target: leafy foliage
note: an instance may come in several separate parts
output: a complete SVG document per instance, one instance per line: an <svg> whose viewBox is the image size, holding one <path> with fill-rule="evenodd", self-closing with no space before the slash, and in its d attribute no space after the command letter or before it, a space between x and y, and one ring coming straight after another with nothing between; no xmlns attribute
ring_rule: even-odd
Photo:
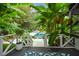
<svg viewBox="0 0 79 59"><path fill-rule="evenodd" d="M73 19L76 19L78 16L73 17L72 23L68 17L66 17L69 11L69 5L71 4L61 3L46 3L45 6L36 6L32 4L23 3L25 4L18 3L14 4L16 3L10 3L12 4L8 3L9 4L3 3L5 4L0 3L0 35L14 34L18 34L16 35L20 36L24 34L24 32L29 31L36 30L34 29L39 29L41 31L46 31L47 34L49 34L49 45L58 45L58 40L56 38L58 35L59 34L65 31L66 32L70 31L69 30L69 26L68 26L71 22L73 25L73 30L79 29L78 28L78 26L73 23L77 22ZM35 11L36 12L32 12L33 8Z"/></svg>
<svg viewBox="0 0 79 59"><path fill-rule="evenodd" d="M44 29L50 36L49 36L49 45L53 45L53 44L56 41L56 38L60 32L64 31L65 28L64 26L67 26L64 24L64 18L68 11L69 11L69 8L68 7L69 7L69 4L62 4L60 3L58 4L58 3L48 3L48 4L45 4L47 6L47 8L45 6L35 6L34 5L32 6L34 9L37 10L38 13L40 13L40 15L39 14L37 19L38 19L39 22L38 24L40 25L40 27L42 27L42 29ZM38 18L39 18L39 19ZM51 34L52 33L52 34Z"/></svg>
<svg viewBox="0 0 79 59"><path fill-rule="evenodd" d="M5 4L2 4L1 2L0 7L1 9L0 10L1 12L0 13L1 16L0 16L0 35L5 35L5 34L16 34L16 32L18 30L24 29L21 26L25 22L26 15L27 13L25 13L25 10L27 11L26 9L24 10L24 9L22 9L22 8L24 8L22 4L17 5L17 4L9 4L9 3L7 4L5 3ZM28 4L25 4L27 9L28 9L28 12L29 10L27 6L29 6ZM19 8L21 6L21 9ZM22 10L21 9L22 9Z"/></svg>

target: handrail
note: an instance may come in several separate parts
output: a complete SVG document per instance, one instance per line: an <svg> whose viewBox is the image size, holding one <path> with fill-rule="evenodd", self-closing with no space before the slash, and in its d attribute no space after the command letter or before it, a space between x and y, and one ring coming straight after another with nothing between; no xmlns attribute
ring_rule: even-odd
<svg viewBox="0 0 79 59"><path fill-rule="evenodd" d="M0 38L1 38L8 36L12 36L16 34L9 34L7 35L0 36Z"/></svg>
<svg viewBox="0 0 79 59"><path fill-rule="evenodd" d="M69 36L79 38L79 35L74 35L76 34L64 32L63 34L68 35L66 36L71 35Z"/></svg>

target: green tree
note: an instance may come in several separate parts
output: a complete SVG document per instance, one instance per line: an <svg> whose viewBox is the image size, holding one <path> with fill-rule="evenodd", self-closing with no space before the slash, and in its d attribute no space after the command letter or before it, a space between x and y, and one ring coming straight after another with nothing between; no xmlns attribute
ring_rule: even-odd
<svg viewBox="0 0 79 59"><path fill-rule="evenodd" d="M57 37L59 33L63 31L65 25L64 24L64 18L69 10L69 4L65 4L59 3L60 4L56 3L49 3L45 5L48 7L42 6L36 6L32 5L32 7L36 10L38 10L36 11L40 14L39 15L38 14L36 18L38 19L39 23L38 23L42 28L43 29L49 34L49 45L54 45L54 43L57 44L56 40L56 36Z"/></svg>
<svg viewBox="0 0 79 59"><path fill-rule="evenodd" d="M4 35L4 34L14 34L15 33L16 34L16 30L23 29L20 27L21 26L21 23L19 23L19 21L21 22L22 21L22 16L25 16L26 15L25 12L19 9L19 8L16 8L15 6L18 6L17 4L10 4L8 3L8 4L5 3L5 4L2 4L1 2L0 7L2 8L0 10L1 12L0 13L1 16L0 16L0 35ZM21 19L19 20L20 17ZM26 4L27 5L27 4ZM18 20L19 20L19 21Z"/></svg>

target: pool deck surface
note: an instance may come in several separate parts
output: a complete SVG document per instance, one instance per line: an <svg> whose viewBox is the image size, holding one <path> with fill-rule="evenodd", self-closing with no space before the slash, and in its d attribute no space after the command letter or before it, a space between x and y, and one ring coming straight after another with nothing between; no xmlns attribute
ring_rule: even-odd
<svg viewBox="0 0 79 59"><path fill-rule="evenodd" d="M44 47L44 39L33 39L33 47ZM47 41L48 43L48 40ZM48 47L48 44L47 45Z"/></svg>
<svg viewBox="0 0 79 59"><path fill-rule="evenodd" d="M22 50L18 51L14 50L7 55L8 56L26 56L25 53L29 51L40 52L49 53L47 52L53 53L51 52L56 52L61 53L59 52L63 53L70 54L70 56L79 56L79 51L73 48L53 48L41 47L28 47L24 48ZM32 56L33 56L33 55L32 54ZM56 56L57 56L57 55L56 54Z"/></svg>

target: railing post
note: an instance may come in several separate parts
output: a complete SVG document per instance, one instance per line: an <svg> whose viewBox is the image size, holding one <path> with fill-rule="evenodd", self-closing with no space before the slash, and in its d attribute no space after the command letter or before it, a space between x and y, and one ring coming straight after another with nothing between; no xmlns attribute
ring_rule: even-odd
<svg viewBox="0 0 79 59"><path fill-rule="evenodd" d="M43 41L44 39L44 46L47 47L48 46L47 37L45 34Z"/></svg>
<svg viewBox="0 0 79 59"><path fill-rule="evenodd" d="M0 57L3 53L3 39L0 38Z"/></svg>
<svg viewBox="0 0 79 59"><path fill-rule="evenodd" d="M75 47L78 51L79 49L79 39L77 38L75 38Z"/></svg>
<svg viewBox="0 0 79 59"><path fill-rule="evenodd" d="M63 34L60 34L60 47L64 47L62 46L63 44Z"/></svg>

